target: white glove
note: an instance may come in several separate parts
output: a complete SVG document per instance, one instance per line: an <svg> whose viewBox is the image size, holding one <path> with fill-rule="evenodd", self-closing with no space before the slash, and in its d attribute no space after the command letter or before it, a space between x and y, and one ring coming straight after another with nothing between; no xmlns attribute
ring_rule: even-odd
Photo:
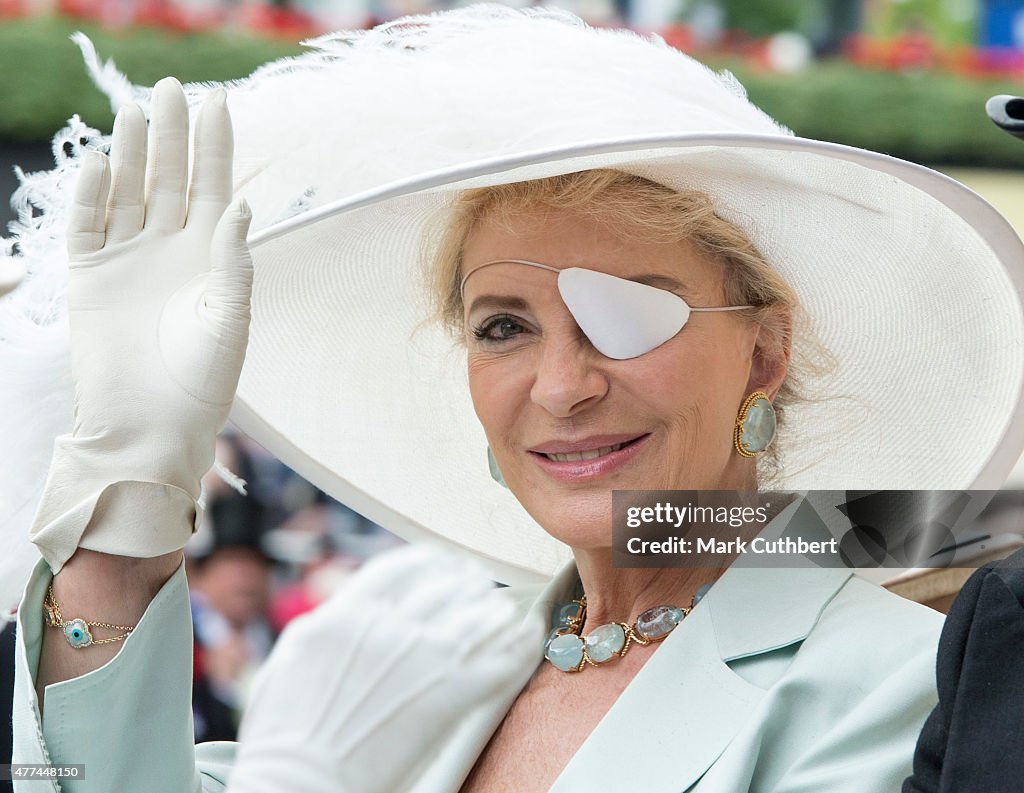
<svg viewBox="0 0 1024 793"><path fill-rule="evenodd" d="M197 125L191 185L188 178L188 110L180 83L167 77L153 91L148 163L146 122L140 107L126 104L116 116L110 164L104 155L89 151L82 165L67 235L70 260L69 303L72 373L75 386L73 432L57 438L44 494L32 528L32 538L56 574L78 546L117 555L151 558L183 547L199 520L200 479L213 463L215 436L227 419L247 345L252 266L245 240L251 213L242 201L226 210L232 192L232 133L223 90L213 91L203 105Z"/></svg>
<svg viewBox="0 0 1024 793"><path fill-rule="evenodd" d="M494 588L479 567L434 550L412 546L377 556L318 608L289 624L256 679L240 728L240 745L227 793L395 793L408 790L417 771L472 707L495 695L514 696L533 673L542 656L543 630L539 615L522 621L508 592Z"/></svg>

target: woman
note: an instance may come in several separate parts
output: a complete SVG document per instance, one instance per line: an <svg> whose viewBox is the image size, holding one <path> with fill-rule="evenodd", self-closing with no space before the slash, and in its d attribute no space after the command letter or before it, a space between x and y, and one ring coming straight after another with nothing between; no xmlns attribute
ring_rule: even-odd
<svg viewBox="0 0 1024 793"><path fill-rule="evenodd" d="M793 557L782 567L623 569L611 565L611 489L756 489L768 485L771 434L756 432L746 401L759 393L782 414L773 484L789 487L961 487L1005 476L1019 445L1020 376L1006 377L1021 348L1019 274L1008 270L1021 245L999 216L951 181L888 158L789 137L720 79L672 50L630 35L591 31L560 15L483 9L415 19L324 45L324 54L264 72L267 82L236 86L232 111L255 136L300 131L302 114L374 107L378 134L322 120L323 138L270 157L242 148L234 184L266 225L289 195L305 210L251 237L256 276L250 339L248 210L230 200L230 129L223 93L210 91L199 118L192 184L185 175L187 107L174 81L160 82L152 95L149 162L141 110L126 105L116 121L110 168L98 154L85 161L69 231L76 428L59 440L32 536L44 554L22 600L16 734L21 761L86 762L90 776L66 789L195 790L228 790L584 790L600 784L639 790L895 790L909 771L915 737L935 697L931 671L939 617L838 570ZM476 552L511 587L503 604L475 577L432 558L390 559L368 570L359 585L281 638L244 721L241 745L189 745L187 623L179 550L195 524L197 484L233 396L245 352L235 420L294 467L375 520L416 540L434 537ZM464 334L467 369L456 375L440 333L420 327L427 310L409 265L425 241L443 317ZM54 601L122 638L80 651L41 621L52 569ZM948 429L957 459L915 442L950 406L918 397L942 386L961 420ZM813 536L828 520L800 499L786 506L764 531ZM560 633L587 637L587 661L572 635L542 646L557 606ZM643 612L659 605L677 608L655 627ZM837 360L827 380L815 333ZM948 327L970 328L937 345L931 335ZM631 643L616 645L610 623L622 621ZM796 402L797 373L817 401ZM490 475L508 488L480 481L486 449ZM463 419L471 405L487 438ZM456 387L468 372L470 402Z"/></svg>

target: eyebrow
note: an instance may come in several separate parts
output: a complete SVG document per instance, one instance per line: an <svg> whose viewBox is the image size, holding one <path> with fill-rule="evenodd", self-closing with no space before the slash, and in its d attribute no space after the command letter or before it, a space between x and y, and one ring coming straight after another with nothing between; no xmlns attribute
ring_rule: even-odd
<svg viewBox="0 0 1024 793"><path fill-rule="evenodd" d="M524 311L529 308L529 302L522 298L514 296L492 295L483 295L474 299L467 310L467 314L471 313L478 308L507 309Z"/></svg>
<svg viewBox="0 0 1024 793"><path fill-rule="evenodd" d="M672 291L673 290L688 292L689 290L686 284L673 277L664 274L652 273L634 276L628 279L643 284Z"/></svg>

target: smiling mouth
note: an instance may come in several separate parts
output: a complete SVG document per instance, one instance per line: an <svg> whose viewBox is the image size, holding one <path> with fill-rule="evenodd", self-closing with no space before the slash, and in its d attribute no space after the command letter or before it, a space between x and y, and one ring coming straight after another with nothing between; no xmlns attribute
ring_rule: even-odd
<svg viewBox="0 0 1024 793"><path fill-rule="evenodd" d="M645 436L641 436L632 440L598 448L598 449L569 453L540 453L541 455L554 462L573 462L594 460L631 445Z"/></svg>

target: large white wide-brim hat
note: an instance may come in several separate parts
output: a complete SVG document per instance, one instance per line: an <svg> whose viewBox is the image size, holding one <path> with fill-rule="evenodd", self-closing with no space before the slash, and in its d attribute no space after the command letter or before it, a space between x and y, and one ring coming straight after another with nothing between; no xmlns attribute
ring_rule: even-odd
<svg viewBox="0 0 1024 793"><path fill-rule="evenodd" d="M829 380L810 384L827 398L793 407L777 440L783 469L774 486L797 489L936 489L1000 487L1024 446L1022 403L1024 247L1005 220L975 193L936 172L879 154L793 136L751 105L734 80L716 74L657 39L588 27L565 13L484 6L395 22L377 29L322 37L310 54L264 67L248 80L226 85L236 130L236 189L253 205L255 281L251 341L232 418L240 428L322 489L409 540L436 539L468 550L488 562L497 578L511 582L546 578L565 560L569 550L546 534L488 473L485 436L469 401L464 354L438 327L425 323L430 309L421 264L448 206L466 189L598 168L615 168L679 189L700 189L714 196L721 216L741 227L797 293L819 339L836 358ZM100 78L116 102L147 96L107 71ZM194 106L210 86L187 86Z"/></svg>

